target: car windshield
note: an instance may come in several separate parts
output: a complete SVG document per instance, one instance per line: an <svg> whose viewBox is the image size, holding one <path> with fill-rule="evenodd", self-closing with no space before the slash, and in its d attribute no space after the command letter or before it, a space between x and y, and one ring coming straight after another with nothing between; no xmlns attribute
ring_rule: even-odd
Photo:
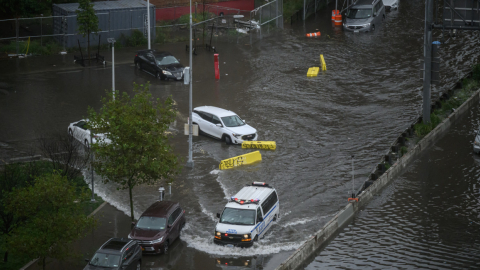
<svg viewBox="0 0 480 270"><path fill-rule="evenodd" d="M354 8L347 10L347 18L354 19L363 19L370 18L372 14L372 10L370 9L352 9Z"/></svg>
<svg viewBox="0 0 480 270"><path fill-rule="evenodd" d="M256 214L255 210L240 209L232 208L225 208L220 219L220 223L232 224L239 225L254 225L255 223L255 214Z"/></svg>
<svg viewBox="0 0 480 270"><path fill-rule="evenodd" d="M90 261L89 264L94 266L107 267L118 267L119 265L120 260L120 256L111 254L97 252Z"/></svg>
<svg viewBox="0 0 480 270"><path fill-rule="evenodd" d="M235 127L245 125L245 124L239 116L235 115L231 116L223 117L221 118L223 122L226 127Z"/></svg>
<svg viewBox="0 0 480 270"><path fill-rule="evenodd" d="M173 56L166 56L162 58L157 58L157 64L160 65L165 65L176 64L180 62Z"/></svg>
<svg viewBox="0 0 480 270"><path fill-rule="evenodd" d="M156 217L142 216L138 221L136 225L136 228L151 230L164 230L166 226L166 218L160 217Z"/></svg>

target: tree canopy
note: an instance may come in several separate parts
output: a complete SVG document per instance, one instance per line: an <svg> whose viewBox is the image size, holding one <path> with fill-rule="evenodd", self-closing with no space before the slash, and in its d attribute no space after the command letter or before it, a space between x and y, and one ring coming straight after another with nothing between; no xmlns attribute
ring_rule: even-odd
<svg viewBox="0 0 480 270"><path fill-rule="evenodd" d="M47 257L61 260L66 258L72 254L68 244L85 235L87 229L95 225L95 221L93 217L88 217L84 214L80 202L88 199L87 193L82 192L78 193L74 186L70 185L66 177L54 172L36 178L34 185L27 187L14 190L9 195L9 199L6 204L6 209L17 216L25 219L25 222L20 226L14 228L13 233L9 235L7 240L10 248L17 253L23 254L32 258L40 258L39 262L45 270L45 262Z"/></svg>
<svg viewBox="0 0 480 270"><path fill-rule="evenodd" d="M134 221L132 189L136 186L142 184L152 184L162 181L172 181L172 176L178 173L180 168L178 157L173 153L173 149L169 142L169 136L168 130L171 123L175 120L176 112L173 108L173 100L169 96L163 103L158 99L154 100L149 91L149 84L142 86L134 83L134 94L132 98L124 91L120 96L117 90L114 99L111 91L107 91L107 96L101 99L103 105L98 113L92 108L88 109L89 126L93 128L94 132L103 133L112 141L108 144L101 141L91 146L95 156L92 162L96 173L102 176L105 183L112 181L118 183L120 189L129 189L131 217Z"/></svg>

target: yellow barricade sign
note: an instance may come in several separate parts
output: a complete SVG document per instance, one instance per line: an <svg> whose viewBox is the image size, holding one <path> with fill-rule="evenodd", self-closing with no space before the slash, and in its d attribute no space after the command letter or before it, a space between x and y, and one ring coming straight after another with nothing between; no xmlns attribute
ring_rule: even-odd
<svg viewBox="0 0 480 270"><path fill-rule="evenodd" d="M320 54L320 62L322 67L322 71L326 71L327 70L326 63L324 59L323 54Z"/></svg>
<svg viewBox="0 0 480 270"><path fill-rule="evenodd" d="M219 170L230 169L238 166L250 164L259 161L263 160L259 151L255 151L250 153L223 160L221 162L219 166Z"/></svg>
<svg viewBox="0 0 480 270"><path fill-rule="evenodd" d="M242 148L251 149L258 149L275 150L276 148L276 142L274 141L244 141L242 144Z"/></svg>
<svg viewBox="0 0 480 270"><path fill-rule="evenodd" d="M313 67L309 68L309 69L307 73L307 77L313 77L317 76L317 75L319 71L319 67Z"/></svg>

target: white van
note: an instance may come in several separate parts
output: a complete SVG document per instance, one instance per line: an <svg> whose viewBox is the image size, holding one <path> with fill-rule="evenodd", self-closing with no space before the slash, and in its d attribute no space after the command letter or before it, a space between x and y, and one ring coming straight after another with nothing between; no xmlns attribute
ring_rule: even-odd
<svg viewBox="0 0 480 270"><path fill-rule="evenodd" d="M232 197L223 210L222 214L217 213L218 222L215 229L214 242L216 244L230 246L248 247L252 246L254 242L264 236L273 223L279 216L279 203L277 194L275 189L267 184L262 182L255 182L250 185L245 186L236 194Z"/></svg>

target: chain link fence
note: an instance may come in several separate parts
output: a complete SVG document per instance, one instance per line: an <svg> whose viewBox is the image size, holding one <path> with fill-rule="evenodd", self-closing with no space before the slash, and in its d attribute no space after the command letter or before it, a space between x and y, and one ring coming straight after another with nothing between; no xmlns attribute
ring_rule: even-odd
<svg viewBox="0 0 480 270"><path fill-rule="evenodd" d="M215 5L197 3L192 10L194 32L196 47L212 47L213 43L221 41L230 42L236 42L243 38L250 38L250 43L257 41L275 29L283 29L283 0L276 0L267 3L251 11L232 8ZM76 15L66 15L64 16L53 16L0 20L0 49L2 53L17 54L44 54L55 53L63 50L76 51L79 47L86 48L86 38L77 32ZM146 14L133 10L127 11L111 11L107 13L97 13L100 31L90 36L90 46L108 46L106 39L112 37L117 39L116 47L121 45L134 47L142 44L146 44L147 26ZM152 43L159 44L177 42L187 42L189 38L189 7L168 7L166 8L158 8L154 11L161 18L160 14L170 14L172 19L157 21L152 28ZM183 9L187 8L187 14Z"/></svg>

